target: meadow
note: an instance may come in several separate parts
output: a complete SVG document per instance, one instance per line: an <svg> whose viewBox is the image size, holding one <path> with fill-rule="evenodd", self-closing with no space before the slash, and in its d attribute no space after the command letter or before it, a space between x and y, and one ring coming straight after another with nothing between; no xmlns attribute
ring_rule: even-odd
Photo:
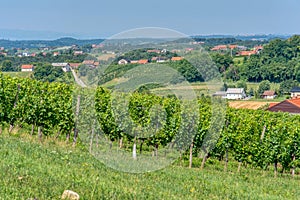
<svg viewBox="0 0 300 200"><path fill-rule="evenodd" d="M45 138L41 144L35 136L26 136L18 132L9 135L5 130L0 137L0 178L0 199L28 199L32 198L41 199L60 199L63 191L67 189L75 191L80 195L80 199L296 199L300 196L299 185L300 187L299 175L292 179L288 174L279 174L277 178L274 178L272 170L268 171L263 171L243 166L241 171L238 174L236 170L238 164L235 162L229 162L228 171L224 172L222 163L213 159L209 159L204 169L200 170L200 160L195 159L193 163L193 169L188 169L188 159L178 160L172 165L164 169L150 173L134 174L119 172L111 169L107 167L89 153L86 147L79 143L74 149L71 144L49 138Z"/></svg>

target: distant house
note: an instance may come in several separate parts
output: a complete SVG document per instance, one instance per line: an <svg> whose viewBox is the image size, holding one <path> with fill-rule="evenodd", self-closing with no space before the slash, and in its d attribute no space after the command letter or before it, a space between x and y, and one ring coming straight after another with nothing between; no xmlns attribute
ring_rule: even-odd
<svg viewBox="0 0 300 200"><path fill-rule="evenodd" d="M153 50L147 50L147 53L157 53L157 54L161 53L161 50L155 49L151 49Z"/></svg>
<svg viewBox="0 0 300 200"><path fill-rule="evenodd" d="M291 91L290 91L292 99L293 98L300 96L300 87L293 87Z"/></svg>
<svg viewBox="0 0 300 200"><path fill-rule="evenodd" d="M53 56L57 56L61 54L58 52L53 52Z"/></svg>
<svg viewBox="0 0 300 200"><path fill-rule="evenodd" d="M74 55L76 56L79 55L83 55L83 51L74 51Z"/></svg>
<svg viewBox="0 0 300 200"><path fill-rule="evenodd" d="M275 91L269 90L265 91L264 92L262 95L262 98L267 99L273 99L277 96L276 95Z"/></svg>
<svg viewBox="0 0 300 200"><path fill-rule="evenodd" d="M173 57L172 56L171 61L178 61L183 60L183 57Z"/></svg>
<svg viewBox="0 0 300 200"><path fill-rule="evenodd" d="M100 65L100 63L101 62L97 61L95 62L94 63L94 67L95 67Z"/></svg>
<svg viewBox="0 0 300 200"><path fill-rule="evenodd" d="M152 56L151 61L154 62L162 63L167 61L167 58L163 57L153 57Z"/></svg>
<svg viewBox="0 0 300 200"><path fill-rule="evenodd" d="M128 61L124 59L122 59L118 61L119 66L120 65L123 65L128 64Z"/></svg>
<svg viewBox="0 0 300 200"><path fill-rule="evenodd" d="M167 61L167 59L165 58L158 58L157 63L163 63Z"/></svg>
<svg viewBox="0 0 300 200"><path fill-rule="evenodd" d="M78 67L82 64L80 63L69 63L70 67L73 69L78 69Z"/></svg>
<svg viewBox="0 0 300 200"><path fill-rule="evenodd" d="M52 66L57 67L61 67L64 72L69 72L71 70L70 67L69 63L52 63Z"/></svg>
<svg viewBox="0 0 300 200"><path fill-rule="evenodd" d="M158 59L158 57L152 57L151 60L152 62L156 62Z"/></svg>
<svg viewBox="0 0 300 200"><path fill-rule="evenodd" d="M34 65L22 65L21 67L21 71L24 72L32 72L34 69Z"/></svg>
<svg viewBox="0 0 300 200"><path fill-rule="evenodd" d="M185 52L190 52L194 50L194 48L185 48Z"/></svg>
<svg viewBox="0 0 300 200"><path fill-rule="evenodd" d="M294 98L296 99L291 99L283 101L274 105L274 104L269 106L268 110L272 112L286 112L294 114L300 114L300 98Z"/></svg>
<svg viewBox="0 0 300 200"><path fill-rule="evenodd" d="M235 49L238 48L238 45L229 45L228 47L231 49Z"/></svg>
<svg viewBox="0 0 300 200"><path fill-rule="evenodd" d="M227 46L225 45L216 45L218 46L214 46L211 50L212 51L218 51L223 50L227 50Z"/></svg>
<svg viewBox="0 0 300 200"><path fill-rule="evenodd" d="M256 51L252 50L254 51L241 51L236 55L241 56L249 56L257 54L256 53Z"/></svg>
<svg viewBox="0 0 300 200"><path fill-rule="evenodd" d="M142 59L138 61L138 64L147 64L148 62L148 60L146 59Z"/></svg>
<svg viewBox="0 0 300 200"><path fill-rule="evenodd" d="M140 62L137 60L133 60L129 62L132 64L138 64Z"/></svg>
<svg viewBox="0 0 300 200"><path fill-rule="evenodd" d="M94 65L95 61L93 60L84 60L82 64L86 65L90 65L88 66L93 65Z"/></svg>
<svg viewBox="0 0 300 200"><path fill-rule="evenodd" d="M248 51L244 50L245 51L241 51L236 55L241 56L249 56L258 54L263 50L263 46L255 46L253 50Z"/></svg>
<svg viewBox="0 0 300 200"><path fill-rule="evenodd" d="M240 99L244 99L246 96L244 89L245 88L228 88L226 92L226 98L229 99L236 100Z"/></svg>

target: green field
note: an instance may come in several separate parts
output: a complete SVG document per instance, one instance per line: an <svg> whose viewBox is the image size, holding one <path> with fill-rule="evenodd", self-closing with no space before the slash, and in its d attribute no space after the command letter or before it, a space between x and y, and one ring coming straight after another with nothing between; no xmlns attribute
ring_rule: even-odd
<svg viewBox="0 0 300 200"><path fill-rule="evenodd" d="M1 72L5 75L8 75L12 77L23 78L28 78L32 76L33 74L33 72Z"/></svg>
<svg viewBox="0 0 300 200"><path fill-rule="evenodd" d="M179 161L165 169L151 173L137 174L122 173L108 168L89 154L83 146L79 145L74 149L71 145L49 139L40 144L35 137L10 135L5 133L0 136L0 158L1 162L0 169L0 199L27 199L31 198L44 199L59 199L64 190L69 189L75 191L80 195L81 199L297 199L300 195L299 185L300 187L299 177L292 178L288 175L280 175L276 178L273 177L272 171L265 172L249 168L243 167L240 173L236 173L237 163L229 162L229 172L223 172L223 164L215 160L208 160L204 170L199 170L200 160L194 162L194 168L190 169L186 167L187 161L183 163Z"/></svg>

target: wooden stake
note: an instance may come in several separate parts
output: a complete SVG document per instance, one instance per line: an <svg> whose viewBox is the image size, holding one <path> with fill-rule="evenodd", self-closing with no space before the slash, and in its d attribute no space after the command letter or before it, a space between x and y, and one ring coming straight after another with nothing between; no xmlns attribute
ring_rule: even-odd
<svg viewBox="0 0 300 200"><path fill-rule="evenodd" d="M38 137L40 142L42 142L42 127L40 126L38 126Z"/></svg>
<svg viewBox="0 0 300 200"><path fill-rule="evenodd" d="M240 173L242 162L239 162L238 168L237 172Z"/></svg>
<svg viewBox="0 0 300 200"><path fill-rule="evenodd" d="M80 100L81 96L79 94L77 97L77 103L76 108L75 119L74 134L73 143L73 147L77 146L76 145L77 138L78 134L78 130L77 125L79 112L80 106Z"/></svg>
<svg viewBox="0 0 300 200"><path fill-rule="evenodd" d="M193 142L193 140L190 146L190 150L189 163L189 168L192 168L193 152L193 144L194 146Z"/></svg>
<svg viewBox="0 0 300 200"><path fill-rule="evenodd" d="M294 179L295 173L295 164L293 164L292 171L292 176ZM293 163L296 159L295 154L292 155L293 159L292 157Z"/></svg>

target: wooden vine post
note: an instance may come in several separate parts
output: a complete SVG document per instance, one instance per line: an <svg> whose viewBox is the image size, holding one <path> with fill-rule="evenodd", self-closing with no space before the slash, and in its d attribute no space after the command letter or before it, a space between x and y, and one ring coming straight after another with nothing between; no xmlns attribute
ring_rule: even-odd
<svg viewBox="0 0 300 200"><path fill-rule="evenodd" d="M78 128L77 126L79 113L80 107L80 101L81 97L79 94L77 97L76 111L75 114L75 120L74 131L73 146L74 148L76 145L76 143L78 135Z"/></svg>

